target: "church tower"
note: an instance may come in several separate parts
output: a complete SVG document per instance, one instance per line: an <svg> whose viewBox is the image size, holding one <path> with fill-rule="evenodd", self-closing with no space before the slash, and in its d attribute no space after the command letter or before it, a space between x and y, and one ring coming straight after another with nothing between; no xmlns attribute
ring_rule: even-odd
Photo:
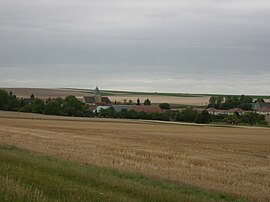
<svg viewBox="0 0 270 202"><path fill-rule="evenodd" d="M94 94L94 98L96 103L101 103L102 101L101 93L99 89L97 88L99 87L96 87L93 93Z"/></svg>

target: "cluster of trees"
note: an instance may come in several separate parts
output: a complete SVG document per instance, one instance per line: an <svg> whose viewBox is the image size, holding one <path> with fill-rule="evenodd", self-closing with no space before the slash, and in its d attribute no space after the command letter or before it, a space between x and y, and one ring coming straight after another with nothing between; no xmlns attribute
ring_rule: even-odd
<svg viewBox="0 0 270 202"><path fill-rule="evenodd" d="M14 96L12 92L10 92L8 93L7 91L3 90L0 89L0 110L16 111L25 105L24 101L22 99L18 100L15 94Z"/></svg>
<svg viewBox="0 0 270 202"><path fill-rule="evenodd" d="M132 105L136 105L134 104L139 105L141 105L141 102L139 98L138 98L136 103L135 103L131 100L124 99L123 102L124 103L118 102L115 101L115 104L119 104ZM143 103L143 105L147 105L150 106L151 105L151 101L147 98Z"/></svg>
<svg viewBox="0 0 270 202"><path fill-rule="evenodd" d="M249 112L242 114L244 115L240 115L238 114L240 113L236 112L232 115L211 115L211 118L213 122L224 122L232 124L246 124L251 126L256 125L268 125L268 123L266 120L264 115L261 115L253 112Z"/></svg>
<svg viewBox="0 0 270 202"><path fill-rule="evenodd" d="M268 125L268 123L265 119L265 115L260 115L256 113L250 112L240 115L237 112L233 115L217 115L209 114L208 111L204 110L200 112L191 108L187 108L179 112L175 112L169 111L161 113L153 113L137 112L133 110L129 110L123 109L119 112L115 111L113 107L106 109L101 109L98 115L99 117L110 118L115 118L138 119L151 120L174 121L196 123L208 124L212 122L223 122L233 124L237 124L239 123L249 125Z"/></svg>
<svg viewBox="0 0 270 202"><path fill-rule="evenodd" d="M171 108L170 104L166 103L161 103L159 106L160 108L166 110L170 110Z"/></svg>
<svg viewBox="0 0 270 202"><path fill-rule="evenodd" d="M203 110L202 112L198 112L198 111L191 108L187 108L176 114L176 121L184 122L188 122L201 123L208 124L212 122L212 120L211 115L207 112L209 111Z"/></svg>
<svg viewBox="0 0 270 202"><path fill-rule="evenodd" d="M20 109L19 111L24 112L28 112L44 114L51 115L75 116L81 117L86 116L86 105L80 101L74 96L68 96L64 99L60 98L54 99L50 99L46 101L44 101L38 98L35 98L32 104L27 105Z"/></svg>
<svg viewBox="0 0 270 202"><path fill-rule="evenodd" d="M98 115L99 117L110 118L117 118L134 119L138 119L151 120L155 120L170 121L172 116L172 113L170 112L158 113L154 112L156 113L137 112L133 110L122 109L120 112L118 112L112 107L111 107L107 109L101 109Z"/></svg>
<svg viewBox="0 0 270 202"><path fill-rule="evenodd" d="M208 107L212 107L218 109L223 109L225 110L235 108L240 108L244 110L251 110L252 108L253 98L249 96L241 95L243 96L228 96L224 97L220 96L214 96L210 97Z"/></svg>
<svg viewBox="0 0 270 202"><path fill-rule="evenodd" d="M199 123L204 123L206 124L211 122L211 117L209 113L206 110L202 112L199 112L190 108L188 108L180 112L173 112L169 111L161 113L155 112L156 113L137 112L133 110L122 109L120 112L115 111L112 107L108 109L101 109L101 110L98 115L101 117L110 118L116 118L137 119L153 120L172 121L190 122Z"/></svg>
<svg viewBox="0 0 270 202"><path fill-rule="evenodd" d="M51 115L75 116L87 116L86 105L80 101L74 96L68 96L64 99L60 98L54 99L50 99L45 101L35 97L34 95L31 95L30 99L25 100L23 99L18 99L12 92L8 92L4 90L0 90L0 110L16 111L25 112L37 113Z"/></svg>

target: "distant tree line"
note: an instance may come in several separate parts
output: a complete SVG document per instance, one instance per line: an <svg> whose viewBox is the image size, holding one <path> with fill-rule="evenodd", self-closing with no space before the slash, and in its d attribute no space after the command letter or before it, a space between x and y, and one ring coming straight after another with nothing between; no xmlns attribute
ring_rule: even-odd
<svg viewBox="0 0 270 202"><path fill-rule="evenodd" d="M8 92L4 90L0 90L0 110L14 111L35 113L51 115L76 116L85 116L87 115L86 106L83 102L79 101L75 96L68 96L64 99L60 98L54 99L49 99L45 101L35 97L34 95L31 95L29 99L18 99L12 92Z"/></svg>
<svg viewBox="0 0 270 202"><path fill-rule="evenodd" d="M244 110L251 110L252 108L253 99L251 96L247 96L243 95L241 96L225 96L227 97L219 96L214 96L210 97L208 107L212 107L218 109L223 109L225 110L235 108L240 108ZM256 101L260 101L264 102L264 100L263 99L259 99Z"/></svg>
<svg viewBox="0 0 270 202"><path fill-rule="evenodd" d="M101 109L98 115L99 117L110 118L114 118L137 119L150 120L173 121L184 122L195 123L208 124L213 122L216 123L242 124L245 125L268 125L268 123L265 119L265 115L261 115L252 112L248 112L240 116L239 113L235 113L232 115L219 115L209 114L209 112L205 110L199 112L191 108L187 108L179 112L166 111L162 113L153 113L137 112L133 110L122 109L119 113L111 107L107 109Z"/></svg>

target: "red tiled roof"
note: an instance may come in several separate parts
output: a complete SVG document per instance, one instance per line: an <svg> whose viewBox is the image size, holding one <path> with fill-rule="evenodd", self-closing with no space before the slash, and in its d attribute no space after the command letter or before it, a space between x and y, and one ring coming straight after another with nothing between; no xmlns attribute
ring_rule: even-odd
<svg viewBox="0 0 270 202"><path fill-rule="evenodd" d="M209 112L215 112L222 111L224 110L220 110L213 108L207 108L206 110Z"/></svg>
<svg viewBox="0 0 270 202"><path fill-rule="evenodd" d="M245 111L240 108L233 108L235 109L224 110L228 113L232 113L236 112L241 113Z"/></svg>
<svg viewBox="0 0 270 202"><path fill-rule="evenodd" d="M235 112L242 113L245 111L240 108L237 108L225 110L218 109L212 108L208 108L207 111L210 112L215 113L213 112L218 113L234 113Z"/></svg>
<svg viewBox="0 0 270 202"><path fill-rule="evenodd" d="M257 110L259 112L270 112L270 107L263 107Z"/></svg>
<svg viewBox="0 0 270 202"><path fill-rule="evenodd" d="M158 112L161 113L162 111L160 107L158 106L142 106L135 105L131 106L131 109L137 112L141 112L152 113Z"/></svg>
<svg viewBox="0 0 270 202"><path fill-rule="evenodd" d="M97 107L95 106L89 106L87 109L87 111L92 111L96 110Z"/></svg>

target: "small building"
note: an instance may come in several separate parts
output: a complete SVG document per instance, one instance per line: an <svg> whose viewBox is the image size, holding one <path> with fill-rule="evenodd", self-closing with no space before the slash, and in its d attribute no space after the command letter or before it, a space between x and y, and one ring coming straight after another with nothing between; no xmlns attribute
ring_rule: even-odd
<svg viewBox="0 0 270 202"><path fill-rule="evenodd" d="M141 112L152 113L162 113L162 109L158 106L154 106L138 105L133 105L132 104L131 109L137 112Z"/></svg>
<svg viewBox="0 0 270 202"><path fill-rule="evenodd" d="M209 108L205 110L209 111L208 112L208 113L216 115L232 115L237 112L238 113L241 115L245 113L246 112L248 111L245 111L240 108L236 108L225 110L217 109L213 108Z"/></svg>
<svg viewBox="0 0 270 202"><path fill-rule="evenodd" d="M263 108L259 108L257 111L258 114L265 115L270 115L270 107L261 107Z"/></svg>
<svg viewBox="0 0 270 202"><path fill-rule="evenodd" d="M120 112L121 110L126 109L128 111L130 111L132 109L131 106L132 105L112 105L112 106L116 112Z"/></svg>
<svg viewBox="0 0 270 202"><path fill-rule="evenodd" d="M97 86L92 95L93 96L84 96L82 99L82 100L85 104L92 105L110 105L111 103L110 99L107 97L105 97L101 96L101 93Z"/></svg>
<svg viewBox="0 0 270 202"><path fill-rule="evenodd" d="M35 99L27 98L23 98L23 102L27 105L29 105L33 104L34 100Z"/></svg>
<svg viewBox="0 0 270 202"><path fill-rule="evenodd" d="M270 103L258 102L256 103L252 103L252 109L255 111L259 110L261 108L270 108Z"/></svg>
<svg viewBox="0 0 270 202"><path fill-rule="evenodd" d="M98 113L102 110L100 109L105 109L105 110L110 108L112 106L97 106L95 110L93 110L94 113Z"/></svg>

